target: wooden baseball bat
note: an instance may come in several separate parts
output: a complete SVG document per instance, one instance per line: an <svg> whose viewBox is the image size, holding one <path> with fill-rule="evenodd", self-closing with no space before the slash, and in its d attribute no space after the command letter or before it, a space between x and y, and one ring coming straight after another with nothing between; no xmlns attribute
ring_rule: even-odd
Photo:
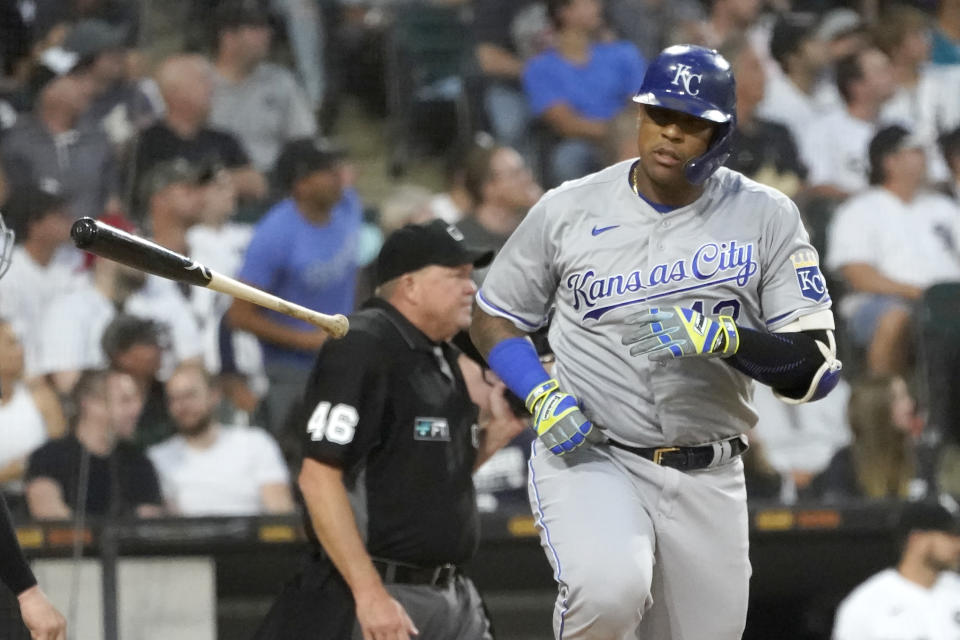
<svg viewBox="0 0 960 640"><path fill-rule="evenodd" d="M348 318L340 314L334 315L323 314L285 300L210 269L194 260L147 240L88 217L75 221L71 229L71 237L78 248L139 270L172 280L209 288L252 303L308 322L327 331L332 337L339 338L346 334L349 328Z"/></svg>

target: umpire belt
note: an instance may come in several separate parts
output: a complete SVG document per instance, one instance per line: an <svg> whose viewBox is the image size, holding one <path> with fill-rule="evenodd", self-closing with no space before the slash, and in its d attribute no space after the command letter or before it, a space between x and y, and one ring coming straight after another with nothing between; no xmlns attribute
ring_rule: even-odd
<svg viewBox="0 0 960 640"><path fill-rule="evenodd" d="M374 558L373 563L385 584L399 584L422 585L446 587L451 583L457 572L457 566L450 564L446 564L433 567L421 567L382 559Z"/></svg>
<svg viewBox="0 0 960 640"><path fill-rule="evenodd" d="M627 445L611 439L608 441L610 445L635 454L647 459L659 465L676 469L682 471L690 471L712 467L727 463L744 453L749 448L745 436L739 435L732 438L699 446L669 447L646 448Z"/></svg>

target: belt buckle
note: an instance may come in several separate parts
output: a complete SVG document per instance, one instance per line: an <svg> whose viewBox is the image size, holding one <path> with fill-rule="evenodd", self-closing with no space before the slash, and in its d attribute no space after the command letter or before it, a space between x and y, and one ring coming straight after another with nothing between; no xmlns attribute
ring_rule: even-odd
<svg viewBox="0 0 960 640"><path fill-rule="evenodd" d="M658 465L662 465L662 456L667 453L680 450L680 447L662 447L654 450L653 457L653 462Z"/></svg>

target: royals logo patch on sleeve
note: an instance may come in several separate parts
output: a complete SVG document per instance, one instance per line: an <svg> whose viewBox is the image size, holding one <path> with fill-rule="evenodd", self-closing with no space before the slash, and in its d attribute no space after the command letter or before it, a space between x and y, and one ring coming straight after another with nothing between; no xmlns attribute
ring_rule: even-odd
<svg viewBox="0 0 960 640"><path fill-rule="evenodd" d="M791 256L801 293L804 297L816 302L821 302L829 298L824 277L820 269L816 253L812 251L802 251Z"/></svg>

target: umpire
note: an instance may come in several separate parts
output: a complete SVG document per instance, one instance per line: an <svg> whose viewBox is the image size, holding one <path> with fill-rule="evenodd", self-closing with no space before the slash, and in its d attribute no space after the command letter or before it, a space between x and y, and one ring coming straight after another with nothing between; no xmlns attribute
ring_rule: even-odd
<svg viewBox="0 0 960 640"><path fill-rule="evenodd" d="M348 336L325 343L318 355L305 394L304 452L299 485L305 500L314 550L312 561L285 588L256 635L257 640L301 638L392 640L411 637L475 640L493 638L479 593L458 567L473 555L479 543L479 520L471 472L526 426L508 410L501 383L491 395L490 410L478 419L479 409L471 400L459 363L460 353L447 341L469 325L475 286L471 280L472 268L488 265L493 253L468 249L457 229L437 220L427 225L407 225L388 238L377 259L376 296L351 317Z"/></svg>

